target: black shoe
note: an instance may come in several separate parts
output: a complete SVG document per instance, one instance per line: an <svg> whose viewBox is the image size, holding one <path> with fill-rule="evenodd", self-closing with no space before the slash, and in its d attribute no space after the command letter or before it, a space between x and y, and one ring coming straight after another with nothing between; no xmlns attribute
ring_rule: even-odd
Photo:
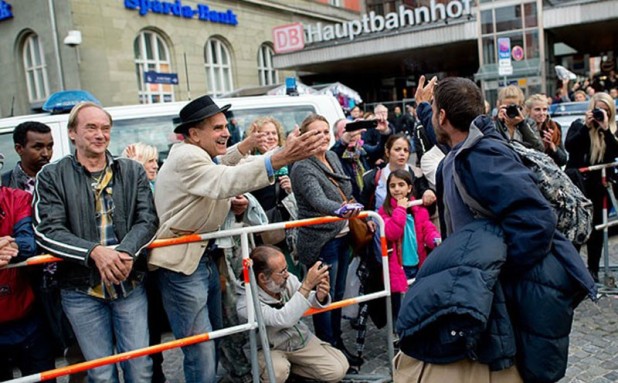
<svg viewBox="0 0 618 383"><path fill-rule="evenodd" d="M589 271L595 283L599 283L599 280L598 271L594 271L590 270Z"/></svg>
<svg viewBox="0 0 618 383"><path fill-rule="evenodd" d="M362 357L355 355L348 351L344 344L342 340L339 340L336 345L335 347L341 351L344 355L348 361L349 365L352 366L360 367L364 362L362 358Z"/></svg>

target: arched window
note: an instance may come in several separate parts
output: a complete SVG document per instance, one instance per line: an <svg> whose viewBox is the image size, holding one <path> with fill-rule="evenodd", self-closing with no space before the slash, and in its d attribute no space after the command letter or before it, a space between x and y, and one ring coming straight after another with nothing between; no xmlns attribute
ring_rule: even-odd
<svg viewBox="0 0 618 383"><path fill-rule="evenodd" d="M49 88L45 61L42 48L39 42L38 36L35 34L30 34L25 38L23 49L23 60L24 70L28 91L28 95L30 103L44 101L49 95Z"/></svg>
<svg viewBox="0 0 618 383"><path fill-rule="evenodd" d="M141 32L134 41L135 68L138 85L139 102L147 104L152 103L170 102L174 101L174 96L173 85L169 83L157 83L149 82L144 72L173 73L170 54L167 44L163 38L155 32L146 30Z"/></svg>
<svg viewBox="0 0 618 383"><path fill-rule="evenodd" d="M265 43L260 46L258 53L258 72L260 85L264 86L269 85L278 84L278 73L274 68L272 59L274 52L270 45Z"/></svg>
<svg viewBox="0 0 618 383"><path fill-rule="evenodd" d="M204 56L207 79L208 90L208 94L216 96L233 91L232 72L232 66L228 49L222 41L216 38L210 38L207 42L204 49Z"/></svg>

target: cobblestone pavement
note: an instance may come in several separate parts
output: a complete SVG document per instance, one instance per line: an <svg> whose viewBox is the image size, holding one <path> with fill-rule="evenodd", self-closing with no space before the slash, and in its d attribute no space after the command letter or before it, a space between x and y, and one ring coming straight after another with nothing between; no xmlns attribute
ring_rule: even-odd
<svg viewBox="0 0 618 383"><path fill-rule="evenodd" d="M618 382L618 290L612 294L601 295L596 303L586 300L577 308L571 336L571 343L569 353L569 363L566 375L559 383L603 383ZM384 377L389 375L389 362L387 352L387 333L385 329L376 329L370 321L366 339L366 346L364 354L365 362L360 371L359 377L366 376ZM164 352L164 371L169 383L183 383L184 379L182 371L182 352L178 349ZM350 328L349 324L346 320L343 326L344 340L349 350L353 350L356 332ZM611 265L618 266L618 236L614 236L610 241ZM164 341L173 340L171 334L165 334ZM352 378L354 382L366 381L370 380ZM68 382L67 377L57 380L61 382ZM618 274L614 267L614 275ZM58 364L64 364L62 360Z"/></svg>

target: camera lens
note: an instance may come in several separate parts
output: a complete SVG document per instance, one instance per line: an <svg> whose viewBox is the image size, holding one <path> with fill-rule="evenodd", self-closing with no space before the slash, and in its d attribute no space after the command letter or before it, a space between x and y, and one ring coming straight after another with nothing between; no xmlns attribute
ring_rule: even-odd
<svg viewBox="0 0 618 383"><path fill-rule="evenodd" d="M507 106L505 111L508 118L514 118L518 116L519 114L519 109L518 105L514 104L511 104Z"/></svg>
<svg viewBox="0 0 618 383"><path fill-rule="evenodd" d="M605 117L603 112L600 108L596 108L592 110L592 114L593 118L594 119L599 122L603 122Z"/></svg>

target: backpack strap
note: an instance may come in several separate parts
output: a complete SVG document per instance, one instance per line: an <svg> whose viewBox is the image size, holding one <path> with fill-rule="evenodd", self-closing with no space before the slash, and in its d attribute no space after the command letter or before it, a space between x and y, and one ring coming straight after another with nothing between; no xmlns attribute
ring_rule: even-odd
<svg viewBox="0 0 618 383"><path fill-rule="evenodd" d="M494 218L495 216L493 213L484 207L469 194L465 188L457 172L453 162L453 175L456 188L461 197L463 201L469 208L472 212L475 218Z"/></svg>

